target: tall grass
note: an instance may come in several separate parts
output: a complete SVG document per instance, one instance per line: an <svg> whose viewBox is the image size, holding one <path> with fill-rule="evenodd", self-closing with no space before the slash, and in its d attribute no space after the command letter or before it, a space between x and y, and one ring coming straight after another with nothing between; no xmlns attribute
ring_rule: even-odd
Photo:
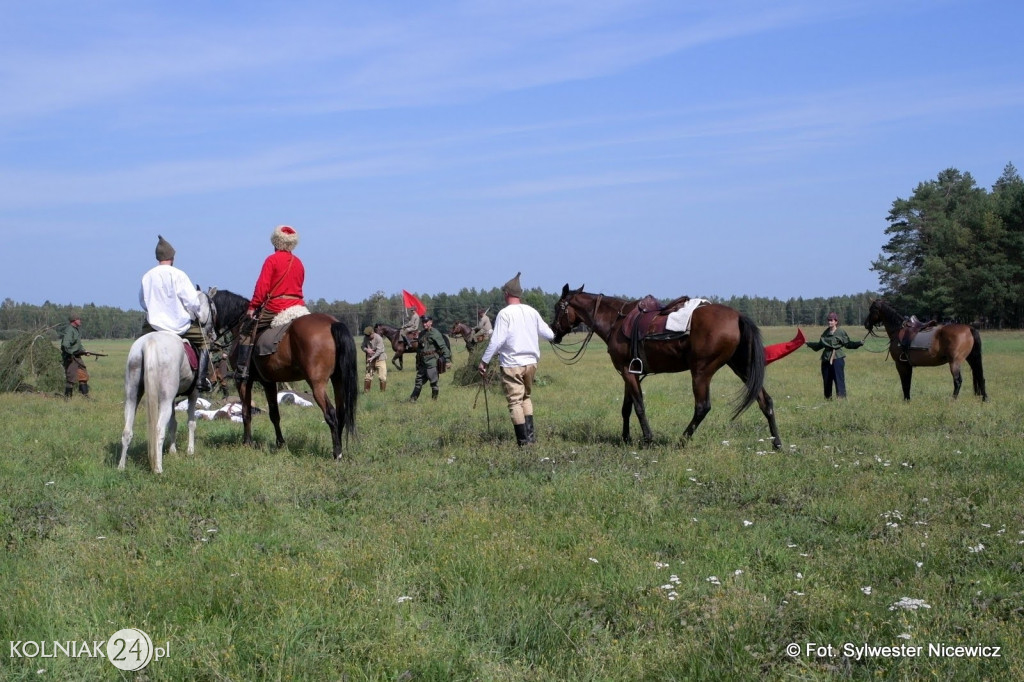
<svg viewBox="0 0 1024 682"><path fill-rule="evenodd" d="M772 452L765 421L756 407L730 422L729 402L741 383L725 369L714 379L712 412L687 445L679 440L693 410L688 374L649 377L643 384L656 443L646 449L620 443L622 384L596 341L577 365L565 366L545 347L535 391L539 445L518 450L500 392L442 383L440 400L407 404L414 372L390 372L387 392L360 396L358 438L341 464L331 461L329 434L316 408L282 407L286 447L278 450L266 415L255 418L256 449L241 447L241 425L226 421L199 422L196 454L167 456L162 477L148 471L145 429L137 430L126 471L118 473L126 341L91 345L111 356L91 363L92 399L0 394L0 569L5 591L0 603L0 677L7 679L115 679L121 674L106 661L86 658L11 658L6 641L105 640L119 628L138 627L171 650L136 676L153 680L470 680L1023 679L1024 613L1021 427L1024 333L986 333L984 361L991 401L982 405L968 390L954 403L946 369L918 369L911 403L903 402L893 362L862 348L847 357L848 401L822 400L817 354L805 349L768 367L768 389L773 396L785 447ZM1001 646L1001 658L928 656L928 644ZM843 655L844 644L925 647L919 658ZM766 343L790 338L792 329L766 329ZM809 643L834 647L834 654L807 655Z"/></svg>

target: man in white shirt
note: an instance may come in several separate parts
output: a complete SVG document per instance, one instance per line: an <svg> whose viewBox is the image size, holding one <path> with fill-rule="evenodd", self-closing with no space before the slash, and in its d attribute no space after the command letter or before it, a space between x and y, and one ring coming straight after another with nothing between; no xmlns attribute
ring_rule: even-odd
<svg viewBox="0 0 1024 682"><path fill-rule="evenodd" d="M533 405L531 397L533 383L540 355L539 336L553 341L554 333L536 310L521 302L522 290L519 279L522 273L518 273L501 288L507 305L498 313L490 340L478 367L480 374L486 377L488 362L498 353L503 385L518 445L522 446L536 442Z"/></svg>
<svg viewBox="0 0 1024 682"><path fill-rule="evenodd" d="M174 266L175 249L159 234L159 239L155 252L158 264L143 275L139 296L140 303L147 316L143 329L143 334L155 331L169 331L190 341L199 354L199 371L198 384L201 392L213 391L208 377L209 357L209 347L201 326L197 321L202 309L198 291L186 273Z"/></svg>

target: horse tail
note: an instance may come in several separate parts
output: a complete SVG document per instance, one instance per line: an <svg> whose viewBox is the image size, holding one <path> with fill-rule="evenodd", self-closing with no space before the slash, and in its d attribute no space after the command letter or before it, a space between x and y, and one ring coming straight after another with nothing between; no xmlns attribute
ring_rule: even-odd
<svg viewBox="0 0 1024 682"><path fill-rule="evenodd" d="M335 367L332 373L332 380L340 381L341 391L337 398L340 404L337 406L340 428L348 430L348 434L355 434L355 414L358 397L357 374L357 363L355 342L346 325L342 322L336 322L331 324L331 332L335 343L336 355Z"/></svg>
<svg viewBox="0 0 1024 682"><path fill-rule="evenodd" d="M740 341L734 353L732 360L737 362L739 367L744 368L745 384L732 415L732 420L737 417L757 400L763 388L766 369L766 364L763 344L760 331L756 324L747 316L741 313L739 317Z"/></svg>
<svg viewBox="0 0 1024 682"><path fill-rule="evenodd" d="M975 395L985 395L985 382L982 363L982 344L979 330L972 325L970 328L973 339L973 345L971 350L966 359L972 371L972 375L973 387Z"/></svg>

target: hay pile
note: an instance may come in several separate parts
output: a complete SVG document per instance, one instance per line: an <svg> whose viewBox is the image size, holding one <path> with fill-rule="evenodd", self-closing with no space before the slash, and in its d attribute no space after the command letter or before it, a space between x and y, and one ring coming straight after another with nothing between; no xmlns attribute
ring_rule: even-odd
<svg viewBox="0 0 1024 682"><path fill-rule="evenodd" d="M0 345L0 392L33 391L48 393L61 393L64 385L64 373L59 349L55 347L50 338L49 328L22 333Z"/></svg>
<svg viewBox="0 0 1024 682"><path fill-rule="evenodd" d="M452 370L452 383L457 386L468 386L480 384L481 379L477 367L486 349L486 344L479 343L468 353L469 357L466 364L457 366ZM489 366L487 380L489 385L500 385L499 367L497 361L492 361Z"/></svg>

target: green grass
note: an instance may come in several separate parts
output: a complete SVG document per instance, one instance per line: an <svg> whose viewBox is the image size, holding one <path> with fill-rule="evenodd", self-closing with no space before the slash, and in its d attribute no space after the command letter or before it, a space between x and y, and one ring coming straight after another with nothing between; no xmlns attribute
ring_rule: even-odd
<svg viewBox="0 0 1024 682"><path fill-rule="evenodd" d="M904 403L892 361L861 349L847 357L848 401L822 401L817 354L805 349L770 366L768 378L785 447L772 452L765 422L756 407L730 422L730 401L741 385L726 369L714 379L713 410L685 448L679 438L693 411L689 374L649 377L643 384L656 443L646 449L620 443L622 384L597 341L578 365L566 366L545 346L535 398L540 444L519 451L498 389L485 397L442 376L441 400L406 404L414 373L390 371L388 392L360 396L359 435L341 464L330 459L330 439L317 409L282 407L286 447L278 450L266 415L255 418L256 448L242 448L240 424L200 421L195 456L184 455L185 424L179 424L180 453L165 456L162 476L148 472L144 407L140 411L126 472L115 470L123 421L123 365L128 342L94 343L89 348L111 356L90 363L93 399L0 394L0 542L4 594L0 604L0 641L104 641L119 628L139 627L171 652L135 676L151 680L474 680L1023 679L1024 618L1021 427L1024 333L984 333L988 404L971 396L968 369L960 401L951 400L952 382L945 367L917 370L912 403ZM122 674L105 661L85 658L11 658L4 647L2 679L119 679ZM924 646L921 658L854 658L840 651L844 644ZM928 657L928 644L1001 646L1002 658ZM835 656L787 656L785 646L813 642L839 650ZM765 329L767 343L789 339L793 329ZM903 597L923 600L930 608L893 608Z"/></svg>

